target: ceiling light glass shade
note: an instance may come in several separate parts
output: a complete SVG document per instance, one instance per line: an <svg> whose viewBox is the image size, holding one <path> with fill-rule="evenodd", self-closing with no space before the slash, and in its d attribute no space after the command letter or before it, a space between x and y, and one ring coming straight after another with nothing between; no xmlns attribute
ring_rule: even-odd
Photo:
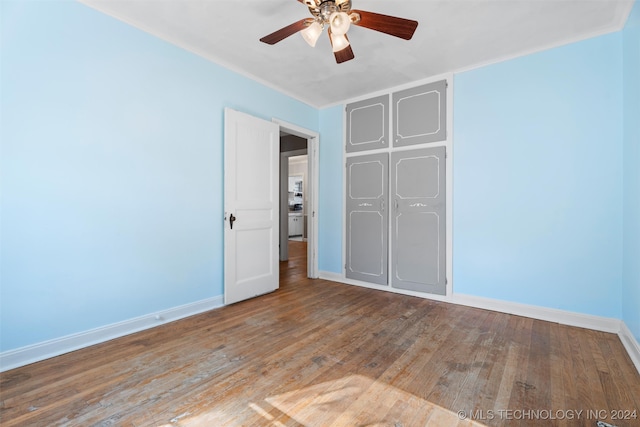
<svg viewBox="0 0 640 427"><path fill-rule="evenodd" d="M317 41L319 37L322 32L322 26L316 21L312 22L308 27L301 31L301 34L304 39L311 47L315 47Z"/></svg>
<svg viewBox="0 0 640 427"><path fill-rule="evenodd" d="M344 34L338 35L331 33L331 39L333 48L333 52L337 52L342 50L348 47L350 44L345 35Z"/></svg>
<svg viewBox="0 0 640 427"><path fill-rule="evenodd" d="M331 28L332 33L338 35L342 35L346 34L350 26L351 21L348 15L344 12L335 12L330 15L329 21Z"/></svg>

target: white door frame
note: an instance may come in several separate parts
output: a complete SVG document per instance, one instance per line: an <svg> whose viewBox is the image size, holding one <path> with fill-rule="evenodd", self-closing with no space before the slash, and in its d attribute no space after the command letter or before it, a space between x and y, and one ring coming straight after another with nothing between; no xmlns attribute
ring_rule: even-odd
<svg viewBox="0 0 640 427"><path fill-rule="evenodd" d="M319 145L319 133L299 126L273 117L272 121L280 126L280 131L306 139L307 139L308 177L307 191L309 194L309 207L307 215L307 270L309 278L318 278L318 220L317 216L318 208L319 159L318 151Z"/></svg>

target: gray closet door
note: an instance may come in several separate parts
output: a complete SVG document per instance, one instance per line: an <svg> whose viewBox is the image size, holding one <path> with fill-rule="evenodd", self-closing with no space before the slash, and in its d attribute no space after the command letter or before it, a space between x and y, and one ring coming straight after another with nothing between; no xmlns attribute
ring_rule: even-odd
<svg viewBox="0 0 640 427"><path fill-rule="evenodd" d="M387 203L388 197L388 153L351 157L347 159L346 202L346 277L373 283L385 285L388 283L388 211Z"/></svg>
<svg viewBox="0 0 640 427"><path fill-rule="evenodd" d="M403 146L440 141L444 141L446 137L446 81L444 80L393 93L392 97L393 113L393 130L394 146Z"/></svg>
<svg viewBox="0 0 640 427"><path fill-rule="evenodd" d="M389 135L388 119L389 107L389 95L385 95L346 105L346 152L355 152L383 148L388 147Z"/></svg>
<svg viewBox="0 0 640 427"><path fill-rule="evenodd" d="M391 285L396 288L444 295L446 288L446 233L445 223L446 215L445 192L445 147L438 147L391 153L391 193L393 206L392 217L392 272Z"/></svg>

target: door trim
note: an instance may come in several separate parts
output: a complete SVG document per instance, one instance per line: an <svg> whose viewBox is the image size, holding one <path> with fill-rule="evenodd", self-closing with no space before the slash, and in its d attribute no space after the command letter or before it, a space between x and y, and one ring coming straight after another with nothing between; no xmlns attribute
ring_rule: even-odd
<svg viewBox="0 0 640 427"><path fill-rule="evenodd" d="M310 278L318 278L318 216L317 218L318 206L319 160L319 133L285 121L274 117L272 121L280 126L280 131L307 139L308 175L307 191L309 194L309 211L311 215L307 214L307 276Z"/></svg>

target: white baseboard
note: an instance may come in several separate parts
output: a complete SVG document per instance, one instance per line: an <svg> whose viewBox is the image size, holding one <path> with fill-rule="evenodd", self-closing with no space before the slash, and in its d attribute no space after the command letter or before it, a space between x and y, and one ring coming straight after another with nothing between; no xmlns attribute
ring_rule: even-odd
<svg viewBox="0 0 640 427"><path fill-rule="evenodd" d="M461 294L454 294L450 301L457 304L521 316L573 326L617 334L620 330L620 320L611 318L585 314L550 308L500 300Z"/></svg>
<svg viewBox="0 0 640 427"><path fill-rule="evenodd" d="M93 345L154 327L223 306L223 296L218 296L179 306L86 331L0 353L0 372L9 370Z"/></svg>
<svg viewBox="0 0 640 427"><path fill-rule="evenodd" d="M640 345L625 323L621 321L621 327L618 333L621 341L635 366L640 374Z"/></svg>
<svg viewBox="0 0 640 427"><path fill-rule="evenodd" d="M450 302L450 298L442 295L429 294L408 290L399 289L386 285L380 285L361 281L347 278L337 273L322 271L324 272L319 272L319 278L322 279L336 282L349 285L354 285L360 287L405 295L435 300L438 301Z"/></svg>
<svg viewBox="0 0 640 427"><path fill-rule="evenodd" d="M332 281L337 282L342 282L345 280L343 276L341 274L332 272L322 271L318 271L318 275L320 279Z"/></svg>
<svg viewBox="0 0 640 427"><path fill-rule="evenodd" d="M494 311L562 324L617 334L620 338L626 350L640 374L640 345L623 321L616 319L567 311L563 310L530 305L462 294L454 294L446 297L414 292L397 290L389 286L374 285L349 279L338 273L322 271L318 273L322 279L379 290L413 296Z"/></svg>

